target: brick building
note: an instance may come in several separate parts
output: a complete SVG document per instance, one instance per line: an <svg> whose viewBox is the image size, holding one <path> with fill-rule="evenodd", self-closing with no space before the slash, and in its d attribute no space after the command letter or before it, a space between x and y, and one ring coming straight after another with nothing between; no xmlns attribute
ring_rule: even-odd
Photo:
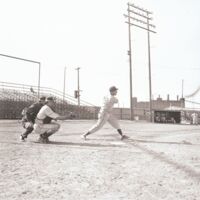
<svg viewBox="0 0 200 200"><path fill-rule="evenodd" d="M180 98L179 100L178 95L176 100L170 100L169 94L166 100L164 100L159 96L156 100L152 100L152 110L161 110L165 109L169 107L178 107L185 108L185 100L184 98ZM134 116L139 116L140 119L147 119L149 115L149 101L138 101L136 97L134 97L133 100L133 102Z"/></svg>

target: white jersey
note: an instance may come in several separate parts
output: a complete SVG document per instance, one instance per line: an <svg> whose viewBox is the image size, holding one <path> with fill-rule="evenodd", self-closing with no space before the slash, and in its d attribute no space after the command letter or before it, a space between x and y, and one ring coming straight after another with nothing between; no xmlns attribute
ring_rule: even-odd
<svg viewBox="0 0 200 200"><path fill-rule="evenodd" d="M103 100L103 104L100 110L100 113L104 112L111 113L112 111L112 109L115 103L118 103L118 99L114 96L108 96L110 97L106 96L105 96Z"/></svg>
<svg viewBox="0 0 200 200"><path fill-rule="evenodd" d="M59 115L60 114L55 113L49 106L45 105L40 109L40 110L38 114L37 113L37 118L40 120L42 120L46 118L47 117L49 117L53 119L57 118Z"/></svg>

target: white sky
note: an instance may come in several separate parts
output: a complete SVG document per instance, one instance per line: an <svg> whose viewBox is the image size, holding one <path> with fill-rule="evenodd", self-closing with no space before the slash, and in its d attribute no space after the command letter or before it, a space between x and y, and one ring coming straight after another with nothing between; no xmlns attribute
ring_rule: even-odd
<svg viewBox="0 0 200 200"><path fill-rule="evenodd" d="M42 62L41 71L41 86L51 87L58 90L63 91L64 66L67 66L66 77L66 93L73 95L76 88L77 90L77 74L76 67L80 67L80 80L81 98L96 105L100 105L103 97L111 85L116 85L119 89L120 106L129 107L129 64L127 52L128 48L128 26L125 22L126 20L123 15L127 13L127 1L123 0L20 0L0 0L0 23L1 27L0 38L0 53ZM200 25L199 21L200 17L200 1L196 0L170 0L166 1L150 0L134 0L135 4L153 12L153 19L152 23L156 26L156 34L151 34L152 88L152 92L155 99L159 94L165 99L169 93L171 99L176 99L177 95L181 96L182 80L184 80L184 94L191 94L200 84L199 73L200 75L200 42L199 38L200 32ZM147 32L132 26L133 70L133 96L137 96L139 100L148 100L149 96L148 85ZM0 57L0 81L13 82L26 84L37 85L38 77L38 65L27 63L2 57ZM200 102L199 96L189 99Z"/></svg>

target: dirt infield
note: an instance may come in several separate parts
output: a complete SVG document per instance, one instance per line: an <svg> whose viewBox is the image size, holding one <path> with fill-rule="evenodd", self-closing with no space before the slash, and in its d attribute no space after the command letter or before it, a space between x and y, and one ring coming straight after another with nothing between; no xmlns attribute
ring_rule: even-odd
<svg viewBox="0 0 200 200"><path fill-rule="evenodd" d="M120 141L116 132L108 125L98 132L90 136L87 141L83 141L80 137L95 121L70 121L62 122L60 131L50 138L52 142L49 144L43 144L35 143L38 137L36 134L30 135L27 142L19 142L19 136L23 129L18 121L0 121L0 168L1 172L0 181L0 200L7 200L80 200L156 200L200 200L200 127L191 125L154 124L142 122L121 121L122 128L131 139L124 141Z"/></svg>

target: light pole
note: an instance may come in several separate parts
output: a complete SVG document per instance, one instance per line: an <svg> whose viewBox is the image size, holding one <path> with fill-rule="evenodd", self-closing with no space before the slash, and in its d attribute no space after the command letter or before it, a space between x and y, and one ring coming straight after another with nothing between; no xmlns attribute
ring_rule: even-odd
<svg viewBox="0 0 200 200"><path fill-rule="evenodd" d="M40 96L40 81L41 77L40 79L41 73L41 63L39 62L38 61L39 67L38 80L38 99Z"/></svg>
<svg viewBox="0 0 200 200"><path fill-rule="evenodd" d="M65 92L66 78L66 67L64 67L64 78L63 91L63 103L64 105L65 97Z"/></svg>
<svg viewBox="0 0 200 200"><path fill-rule="evenodd" d="M80 106L80 86L79 73L80 67L79 67L74 70L77 70L77 96L78 102L78 106Z"/></svg>
<svg viewBox="0 0 200 200"><path fill-rule="evenodd" d="M39 67L38 72L38 99L40 96L40 83L41 69L41 63L40 62L27 59L13 56L2 54L0 54L0 56L2 56L10 58L24 61L38 64Z"/></svg>
<svg viewBox="0 0 200 200"><path fill-rule="evenodd" d="M182 78L182 97L183 99L184 89L184 80Z"/></svg>

